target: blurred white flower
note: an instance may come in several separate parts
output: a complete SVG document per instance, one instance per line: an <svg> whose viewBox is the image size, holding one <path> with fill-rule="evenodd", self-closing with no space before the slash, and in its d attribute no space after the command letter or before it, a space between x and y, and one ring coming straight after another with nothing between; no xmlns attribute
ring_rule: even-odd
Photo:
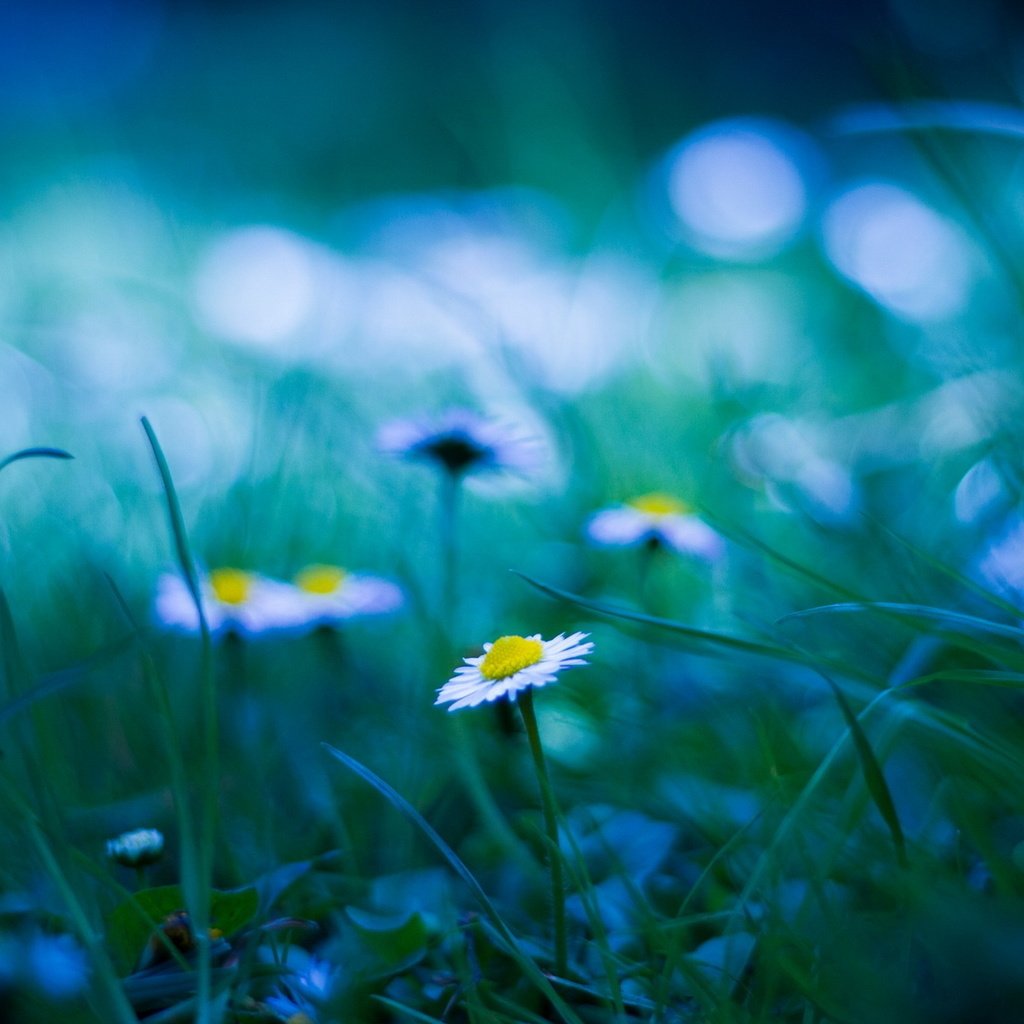
<svg viewBox="0 0 1024 1024"><path fill-rule="evenodd" d="M229 567L222 567L211 571L199 579L205 617L212 634L229 631L251 636L282 629L293 629L305 624L303 603L295 587L260 575ZM191 593L180 575L168 573L160 576L154 610L159 623L167 628L196 633L199 629L199 618Z"/></svg>
<svg viewBox="0 0 1024 1024"><path fill-rule="evenodd" d="M133 867L140 867L157 862L162 855L164 847L164 838L161 832L155 829L138 829L124 833L106 842L107 857L124 866Z"/></svg>
<svg viewBox="0 0 1024 1024"><path fill-rule="evenodd" d="M515 425L479 415L467 409L453 408L432 419L424 417L393 420L383 425L378 434L378 446L384 452L412 460L432 463L454 476L473 473L506 471L526 475L539 469L544 461L540 439L525 434Z"/></svg>
<svg viewBox="0 0 1024 1024"><path fill-rule="evenodd" d="M24 985L51 1000L62 1001L71 999L82 993L88 983L90 970L86 952L72 936L67 934L52 934L33 929L27 932L12 932L0 935L0 989Z"/></svg>
<svg viewBox="0 0 1024 1024"><path fill-rule="evenodd" d="M598 511L589 521L586 528L587 536L596 544L610 546L635 546L647 544L668 547L678 552L693 555L710 562L719 559L725 551L722 537L689 509L684 503L667 494L652 493L644 495L620 505Z"/></svg>
<svg viewBox="0 0 1024 1024"><path fill-rule="evenodd" d="M285 966L293 969L282 982L277 991L265 999L265 1005L282 1020L294 1024L312 1024L317 1020L320 1007L329 997L338 974L338 968L327 961L318 958L297 947L290 947L285 958Z"/></svg>
<svg viewBox="0 0 1024 1024"><path fill-rule="evenodd" d="M518 692L532 686L540 687L554 681L561 670L570 666L586 664L584 657L592 651L594 643L584 641L589 634L578 632L568 636L561 634L550 640L544 641L539 634L529 637L514 635L502 636L492 643L484 643L484 655L464 659L465 664L455 670L453 677L439 690L435 705L452 702L449 711L473 706L508 695L514 701Z"/></svg>
<svg viewBox="0 0 1024 1024"><path fill-rule="evenodd" d="M396 584L376 576L350 573L335 565L318 564L305 567L294 578L299 604L309 625L324 625L366 615L386 614L400 608L404 600L402 591Z"/></svg>

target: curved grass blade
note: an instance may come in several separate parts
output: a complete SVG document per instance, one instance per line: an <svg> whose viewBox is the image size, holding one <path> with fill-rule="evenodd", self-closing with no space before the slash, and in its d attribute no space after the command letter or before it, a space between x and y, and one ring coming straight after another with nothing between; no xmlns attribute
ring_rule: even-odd
<svg viewBox="0 0 1024 1024"><path fill-rule="evenodd" d="M12 695L22 693L30 683L31 675L21 650L10 605L4 591L0 587L0 660L6 692Z"/></svg>
<svg viewBox="0 0 1024 1024"><path fill-rule="evenodd" d="M18 451L0 459L0 471L12 464L19 461L32 458L50 458L62 460L71 460L75 457L63 449L49 447L30 447Z"/></svg>
<svg viewBox="0 0 1024 1024"><path fill-rule="evenodd" d="M861 600L864 596L821 574L784 554L751 532L732 521L724 519L713 512L708 516L714 521L714 525L721 527L721 532L731 539L737 539L746 547L755 548L763 553L772 561L788 571L793 576L814 584L823 590L833 592L849 600Z"/></svg>
<svg viewBox="0 0 1024 1024"><path fill-rule="evenodd" d="M38 701L84 682L94 670L107 666L133 647L136 639L134 635L126 635L110 644L82 663L50 674L36 684L0 706L0 726ZM0 620L3 620L6 601L0 592ZM4 660L6 663L8 646L4 639ZM6 629L0 627L0 635L6 636ZM5 664L5 672L10 673Z"/></svg>
<svg viewBox="0 0 1024 1024"><path fill-rule="evenodd" d="M917 618L964 630L1009 638L1024 642L1024 629L992 621L967 614L934 607L909 603L887 602L850 602L815 607L787 614L777 620L777 624L823 614L838 614L869 611L876 611L902 618Z"/></svg>
<svg viewBox="0 0 1024 1024"><path fill-rule="evenodd" d="M946 669L911 679L895 688L901 690L924 685L938 681L963 682L1012 689L1024 689L1024 673L995 669Z"/></svg>
<svg viewBox="0 0 1024 1024"><path fill-rule="evenodd" d="M154 431L147 417L143 416L141 422L158 468L162 483L178 562L198 612L201 629L204 633L209 632L203 609L197 574L188 541L180 506L167 461Z"/></svg>
<svg viewBox="0 0 1024 1024"><path fill-rule="evenodd" d="M578 1017L557 993L549 980L520 946L518 941L468 867L416 809L396 790L360 762L329 744L323 743L325 750L332 756L374 788L425 835L464 882L507 947L510 954L568 1024L582 1024Z"/></svg>
<svg viewBox="0 0 1024 1024"><path fill-rule="evenodd" d="M891 834L900 865L904 867L908 866L905 839L892 796L880 766L861 724L838 685L830 678L823 676L833 693L853 741L869 793Z"/></svg>
<svg viewBox="0 0 1024 1024"><path fill-rule="evenodd" d="M722 647L749 654L805 665L813 666L816 661L796 650L789 648L700 629L669 619L662 618L592 600L538 581L523 573L513 570L515 574L529 584L547 595L603 615L661 629L708 645Z"/></svg>
<svg viewBox="0 0 1024 1024"><path fill-rule="evenodd" d="M885 533L922 562L951 579L967 590L975 594L983 600L1016 619L1024 617L1024 611L1009 601L994 593L979 583L903 537L884 524L876 521L875 526Z"/></svg>
<svg viewBox="0 0 1024 1024"><path fill-rule="evenodd" d="M197 612L200 629L201 651L201 715L205 762L202 766L205 778L199 786L201 827L197 835L194 853L185 859L182 882L198 941L198 1024L207 1024L218 1019L212 990L211 951L209 936L210 905L220 772L219 767L216 696L212 671L210 631L203 607L197 574L172 476L158 439L147 417L143 416L141 421L161 478L177 559Z"/></svg>

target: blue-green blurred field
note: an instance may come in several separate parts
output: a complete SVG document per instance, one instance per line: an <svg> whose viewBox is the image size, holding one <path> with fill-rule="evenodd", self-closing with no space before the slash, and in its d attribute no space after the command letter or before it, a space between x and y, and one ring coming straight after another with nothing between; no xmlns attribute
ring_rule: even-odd
<svg viewBox="0 0 1024 1024"><path fill-rule="evenodd" d="M0 20L0 459L38 446L71 454L0 463L0 1018L13 1021L452 1022L1012 1022L1024 1019L1024 650L1024 520L1020 519L1024 271L1024 34L1012 3L876 3L858 8L588 4L95 3L14 4ZM265 629L211 620L212 638L167 624L157 594L225 568L281 582L316 564L400 586L401 608ZM456 668L499 637L588 632L593 653L533 696L560 821L558 850L550 839L521 708L507 698L450 713L433 702ZM381 450L388 423L468 408L532 446L522 472L464 472ZM594 542L594 514L652 495L669 495L721 538L722 551ZM164 855L138 873L106 856L107 840L142 827L163 833ZM567 960L559 954L554 859L564 867ZM166 917L187 910L176 947Z"/></svg>

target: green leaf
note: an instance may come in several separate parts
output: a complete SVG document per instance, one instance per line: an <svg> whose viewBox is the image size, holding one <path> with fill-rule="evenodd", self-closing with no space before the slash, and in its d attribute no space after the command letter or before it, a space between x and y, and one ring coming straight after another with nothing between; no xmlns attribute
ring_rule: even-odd
<svg viewBox="0 0 1024 1024"><path fill-rule="evenodd" d="M30 447L18 451L0 460L0 471L12 464L19 461L32 458L50 458L64 460L70 460L74 458L71 454L61 449L49 447Z"/></svg>
<svg viewBox="0 0 1024 1024"><path fill-rule="evenodd" d="M388 967L406 963L425 952L429 931L421 915L417 910L407 914L379 914L348 906L345 912L365 945Z"/></svg>
<svg viewBox="0 0 1024 1024"><path fill-rule="evenodd" d="M114 908L108 919L109 940L116 966L122 974L127 974L138 960L151 934L168 916L186 907L181 886L161 886L140 891ZM256 916L260 900L255 888L249 887L240 890L212 892L210 908L211 927L219 929L225 937L237 933Z"/></svg>

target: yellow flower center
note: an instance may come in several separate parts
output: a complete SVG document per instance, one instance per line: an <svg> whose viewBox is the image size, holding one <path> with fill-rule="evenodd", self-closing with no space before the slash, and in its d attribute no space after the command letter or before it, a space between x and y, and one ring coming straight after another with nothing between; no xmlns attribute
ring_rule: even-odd
<svg viewBox="0 0 1024 1024"><path fill-rule="evenodd" d="M543 655L543 647L540 641L515 635L501 637L495 641L479 666L481 675L490 680L504 679L527 667L538 663Z"/></svg>
<svg viewBox="0 0 1024 1024"><path fill-rule="evenodd" d="M248 598L252 582L251 574L232 568L222 568L211 571L209 578L209 582L215 598L222 603L236 605L244 603Z"/></svg>
<svg viewBox="0 0 1024 1024"><path fill-rule="evenodd" d="M658 491L640 496L627 503L630 507L640 512L653 516L659 517L663 516L685 514L690 511L689 506L670 495Z"/></svg>
<svg viewBox="0 0 1024 1024"><path fill-rule="evenodd" d="M326 595L334 593L339 589L346 575L344 571L338 567L329 565L313 565L304 569L295 576L295 585L307 593L318 595Z"/></svg>

